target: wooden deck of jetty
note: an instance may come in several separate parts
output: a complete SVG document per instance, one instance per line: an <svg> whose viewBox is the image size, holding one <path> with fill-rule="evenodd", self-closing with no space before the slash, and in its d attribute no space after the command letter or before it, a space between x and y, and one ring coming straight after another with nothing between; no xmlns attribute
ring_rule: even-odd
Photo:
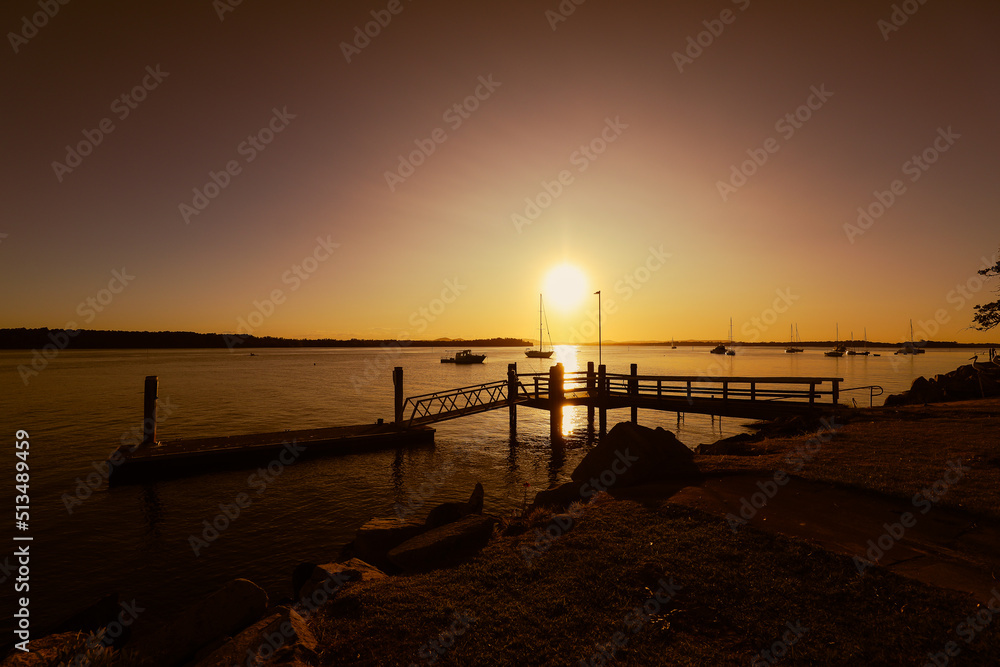
<svg viewBox="0 0 1000 667"><path fill-rule="evenodd" d="M565 373L562 364L554 364L547 373L518 374L516 364L508 364L507 379L403 398L403 368L393 370L394 406L393 422L221 437L160 442L156 438L157 376L145 378L143 440L137 447L119 447L109 459L111 485L204 472L213 469L251 467L277 460L285 463L307 457L434 444L434 431L429 424L504 408L508 410L511 433L516 432L517 406L549 410L552 443L561 440L563 406L587 406L589 427L593 430L595 410L599 415L600 435L606 432L608 410L629 408L631 422L637 423L639 409L759 419L830 413L838 410L841 391L868 390L871 397L882 393L881 387L871 386L841 389L842 377L762 377L638 375L636 363L631 365L630 374L608 374L603 364L596 371L591 361L586 371Z"/></svg>

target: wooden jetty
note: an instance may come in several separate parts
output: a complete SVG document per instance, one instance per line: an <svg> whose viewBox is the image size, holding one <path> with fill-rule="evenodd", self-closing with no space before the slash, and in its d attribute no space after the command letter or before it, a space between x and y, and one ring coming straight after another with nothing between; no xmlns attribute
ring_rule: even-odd
<svg viewBox="0 0 1000 667"><path fill-rule="evenodd" d="M119 446L109 458L109 486L197 474L210 471L265 466L276 461L285 466L302 459L341 454L367 452L385 449L420 446L434 446L434 429L423 425L407 426L385 423L381 420L374 424L356 425L207 438L174 440L161 442L156 440L156 420L157 376L148 376L145 381L143 439L138 446ZM402 374L399 369L397 394L402 395Z"/></svg>
<svg viewBox="0 0 1000 667"><path fill-rule="evenodd" d="M515 430L518 405L549 411L553 438L561 431L562 407L566 405L587 406L588 422L592 424L595 410L599 412L600 433L606 433L607 410L629 408L632 423L636 423L638 409L645 409L757 419L770 419L787 416L816 415L832 412L838 408L843 378L825 377L745 377L694 375L638 375L636 364L631 364L630 374L609 374L603 364L595 371L593 362L589 362L587 371L565 373L561 364L552 365L548 373L517 374L516 364L508 364L508 379L411 397L402 403L397 396L396 423L418 426L504 408L509 410L511 430Z"/></svg>

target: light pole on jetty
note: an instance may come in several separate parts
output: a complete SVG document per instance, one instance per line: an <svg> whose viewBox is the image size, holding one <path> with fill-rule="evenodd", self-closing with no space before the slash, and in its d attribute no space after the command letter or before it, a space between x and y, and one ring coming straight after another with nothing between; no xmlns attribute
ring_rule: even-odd
<svg viewBox="0 0 1000 667"><path fill-rule="evenodd" d="M601 306L601 291L599 290L594 293L598 296L599 308L599 363L599 367L602 363L602 344L601 321L602 317Z"/></svg>

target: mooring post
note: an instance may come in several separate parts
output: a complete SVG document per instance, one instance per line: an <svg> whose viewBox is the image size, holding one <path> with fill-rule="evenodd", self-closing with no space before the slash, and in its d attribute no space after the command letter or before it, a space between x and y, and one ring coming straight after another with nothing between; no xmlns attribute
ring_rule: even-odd
<svg viewBox="0 0 1000 667"><path fill-rule="evenodd" d="M594 411L594 393L596 377L595 372L594 362L588 361L587 369L586 384L588 399L588 406L587 410L588 420L588 429L593 431Z"/></svg>
<svg viewBox="0 0 1000 667"><path fill-rule="evenodd" d="M631 420L632 424L637 424L637 412L638 390L637 369L637 364L634 363L630 365L630 374L632 377L629 381L629 388L631 408Z"/></svg>
<svg viewBox="0 0 1000 667"><path fill-rule="evenodd" d="M394 422L397 426L401 426L403 421L403 367L395 367L392 374L394 390Z"/></svg>
<svg viewBox="0 0 1000 667"><path fill-rule="evenodd" d="M157 402L158 376L146 376L144 386L143 435L142 446L149 446L154 445L156 441Z"/></svg>
<svg viewBox="0 0 1000 667"><path fill-rule="evenodd" d="M832 393L833 405L837 407L839 400L839 379L832 379Z"/></svg>
<svg viewBox="0 0 1000 667"><path fill-rule="evenodd" d="M507 398L509 409L509 428L512 434L516 431L517 414L516 409L517 387L518 383L516 363L509 363L507 373Z"/></svg>
<svg viewBox="0 0 1000 667"><path fill-rule="evenodd" d="M599 433L602 437L606 433L607 425L607 388L606 365L600 364L598 368L597 392L598 396L599 416Z"/></svg>
<svg viewBox="0 0 1000 667"><path fill-rule="evenodd" d="M564 398L563 385L563 366L560 362L550 367L549 378L549 401L550 423L550 430L553 441L557 440L561 437L562 423L562 407Z"/></svg>

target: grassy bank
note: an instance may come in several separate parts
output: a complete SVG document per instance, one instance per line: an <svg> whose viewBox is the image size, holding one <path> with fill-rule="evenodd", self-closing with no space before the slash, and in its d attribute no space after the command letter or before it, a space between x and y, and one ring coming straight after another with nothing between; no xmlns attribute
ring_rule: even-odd
<svg viewBox="0 0 1000 667"><path fill-rule="evenodd" d="M950 460L960 460L972 470L954 486L938 501L940 505L1000 519L1000 412L1000 398L889 409L884 407L846 412L847 422L829 437L791 437L769 438L753 445L759 456L698 456L699 468L709 473L782 469L806 479L837 483L907 499L942 478ZM802 457L804 446L812 458Z"/></svg>
<svg viewBox="0 0 1000 667"><path fill-rule="evenodd" d="M494 540L478 558L456 569L396 578L352 589L322 612L316 627L321 646L320 663L360 665L427 664L433 655L439 665L566 665L601 664L614 647L614 664L747 665L784 638L795 640L781 660L782 664L919 664L953 640L961 646L962 664L992 664L1000 623L988 627L968 644L957 635L956 626L978 607L965 596L920 584L876 568L859 575L851 560L801 543L750 529L733 533L722 519L660 501L638 504L630 501L608 500L586 507L574 527L527 563L523 548L535 548L536 532L550 525L543 519L521 535ZM651 614L634 612L645 605Z"/></svg>

